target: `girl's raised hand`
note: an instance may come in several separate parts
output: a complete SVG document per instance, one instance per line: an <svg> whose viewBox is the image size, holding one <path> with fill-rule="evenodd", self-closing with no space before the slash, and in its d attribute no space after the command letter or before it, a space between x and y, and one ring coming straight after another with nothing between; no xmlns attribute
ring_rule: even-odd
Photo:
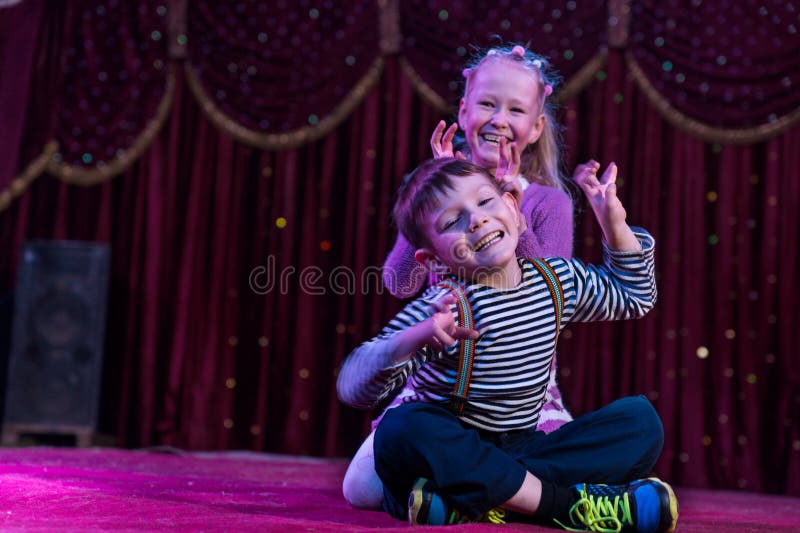
<svg viewBox="0 0 800 533"><path fill-rule="evenodd" d="M465 156L459 151L454 153L453 148L453 140L458 128L458 123L451 124L445 132L446 123L442 119L437 125L430 140L433 156L434 158L449 157L453 157L464 160Z"/></svg>
<svg viewBox="0 0 800 533"><path fill-rule="evenodd" d="M510 192L516 199L519 205L522 199L522 190L520 186L518 177L521 163L521 155L515 142L507 143L505 137L500 136L499 145L498 165L495 171L495 176L504 192Z"/></svg>

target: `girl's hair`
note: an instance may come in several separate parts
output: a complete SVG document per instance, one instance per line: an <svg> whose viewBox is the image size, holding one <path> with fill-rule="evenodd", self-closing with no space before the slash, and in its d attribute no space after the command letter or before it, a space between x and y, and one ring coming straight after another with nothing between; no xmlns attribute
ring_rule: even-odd
<svg viewBox="0 0 800 533"><path fill-rule="evenodd" d="M427 245L425 217L439 205L438 194L446 194L455 188L452 179L477 174L485 176L487 180L502 195L500 184L486 169L468 161L447 157L427 160L406 176L399 189L393 211L393 216L399 230L415 248Z"/></svg>
<svg viewBox="0 0 800 533"><path fill-rule="evenodd" d="M556 105L551 96L561 79L546 58L537 54L518 44L498 46L480 51L473 56L463 71L465 80L463 97L466 99L469 90L470 80L483 65L493 61L510 61L533 73L538 81L539 109L545 116L544 128L537 142L528 145L521 157L520 172L527 180L565 190L560 161L561 148L560 129L555 120Z"/></svg>

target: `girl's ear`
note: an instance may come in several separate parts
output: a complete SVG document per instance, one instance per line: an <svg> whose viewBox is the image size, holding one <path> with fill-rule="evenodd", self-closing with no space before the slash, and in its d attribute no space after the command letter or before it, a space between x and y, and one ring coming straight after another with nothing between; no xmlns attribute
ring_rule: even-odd
<svg viewBox="0 0 800 533"><path fill-rule="evenodd" d="M547 120L546 115L543 113L538 117L530 134L528 140L528 145L536 143L539 139L544 129Z"/></svg>
<svg viewBox="0 0 800 533"><path fill-rule="evenodd" d="M458 120L459 126L462 131L466 131L466 107L465 98L461 97L459 105Z"/></svg>

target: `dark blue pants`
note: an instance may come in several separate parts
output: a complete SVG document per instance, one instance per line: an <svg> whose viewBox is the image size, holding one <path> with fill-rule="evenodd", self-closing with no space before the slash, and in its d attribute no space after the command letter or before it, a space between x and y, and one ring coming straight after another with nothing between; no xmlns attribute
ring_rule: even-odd
<svg viewBox="0 0 800 533"><path fill-rule="evenodd" d="M598 410L580 417L549 434L534 430L524 430L501 433L482 431L463 423L444 406L424 403L409 403L390 410L377 427L374 445L376 470L384 485L385 509L396 518L405 519L407 515L406 502L412 485L417 478L424 477L433 482L439 495L461 512L476 517L510 499L520 489L527 470L539 478L565 487L582 482L617 484L645 477L650 473L663 447L663 428L657 413L646 398L639 396L620 399Z"/></svg>

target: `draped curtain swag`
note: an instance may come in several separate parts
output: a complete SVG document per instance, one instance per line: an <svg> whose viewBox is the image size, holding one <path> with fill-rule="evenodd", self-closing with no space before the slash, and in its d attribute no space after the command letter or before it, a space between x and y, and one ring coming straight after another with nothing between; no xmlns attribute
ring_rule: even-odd
<svg viewBox="0 0 800 533"><path fill-rule="evenodd" d="M19 175L0 174L0 210L5 209L44 168L40 161L50 159L46 170L66 182L89 185L118 175L147 148L166 119L175 85L167 47L188 47L183 68L192 93L212 122L241 142L262 149L286 149L320 139L348 117L381 75L385 51L398 52L402 69L420 95L442 112L453 112L462 87L460 70L475 46L488 46L500 41L525 43L554 61L566 82L557 97L562 103L577 95L601 70L608 45L626 48L626 69L651 102L670 123L706 141L729 144L759 142L782 131L800 119L800 93L796 89L800 64L797 13L792 2L730 2L730 10L711 2L645 1L552 1L446 2L430 0L322 2L316 7L200 1L187 10L185 3L149 1L131 5L98 1L72 5L67 15L81 21L63 34L61 91L51 93L59 102L54 139L42 139L40 151L29 160L18 160ZM181 15L186 34L169 29L169 7ZM6 10L6 21L42 2L36 0ZM7 41L24 29L8 26Z"/></svg>

